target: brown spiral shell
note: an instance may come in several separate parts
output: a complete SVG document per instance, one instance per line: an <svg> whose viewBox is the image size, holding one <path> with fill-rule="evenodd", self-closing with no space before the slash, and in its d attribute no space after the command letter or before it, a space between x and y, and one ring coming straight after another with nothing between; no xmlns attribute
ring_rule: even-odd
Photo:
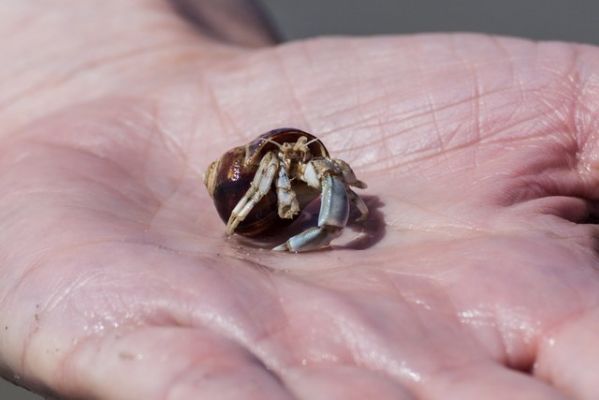
<svg viewBox="0 0 599 400"><path fill-rule="evenodd" d="M303 135L309 141L315 140L308 145L312 157L329 157L329 153L323 143L312 134L293 128L280 128L264 133L246 145L233 148L225 153L221 158L210 165L205 177L205 183L209 193L213 199L217 211L222 220L227 223L233 209L249 188L263 156L269 151L276 151L278 147L267 139L280 144L289 142L294 143ZM287 219L281 219L278 215L276 190L272 190L269 191L256 205L243 221L239 224L235 232L245 236L256 236L287 225L293 220Z"/></svg>

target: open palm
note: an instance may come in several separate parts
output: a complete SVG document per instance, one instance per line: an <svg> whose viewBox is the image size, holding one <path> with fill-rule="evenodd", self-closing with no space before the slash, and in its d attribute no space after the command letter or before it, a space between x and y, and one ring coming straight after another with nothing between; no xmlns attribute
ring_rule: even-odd
<svg viewBox="0 0 599 400"><path fill-rule="evenodd" d="M64 398L133 399L527 399L596 398L599 388L594 372L599 365L599 282L594 201L599 197L599 149L597 145L599 90L599 50L590 47L471 35L434 35L361 39L321 39L257 49L235 47L199 36L167 9L150 1L127 19L116 16L122 4L105 1L91 16L84 5L69 8L79 21L62 29L62 11L31 21L21 45L42 48L50 38L38 32L52 31L56 50L31 54L2 65L0 188L2 231L0 245L0 365L9 379ZM373 212L369 222L349 229L331 250L300 254L277 254L224 236L224 228L202 183L202 172L219 154L268 130L290 125L319 135L334 156L346 160L370 187L363 194ZM16 0L12 11L25 17L32 11ZM19 52L13 43L4 42L3 53Z"/></svg>

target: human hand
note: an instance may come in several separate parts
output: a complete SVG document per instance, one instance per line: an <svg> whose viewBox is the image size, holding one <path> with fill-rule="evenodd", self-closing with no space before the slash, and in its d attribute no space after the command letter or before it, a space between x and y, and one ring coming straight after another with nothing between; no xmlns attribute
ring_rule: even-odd
<svg viewBox="0 0 599 400"><path fill-rule="evenodd" d="M594 372L599 359L596 331L599 326L596 226L592 222L597 197L599 53L595 47L468 35L318 39L275 47L241 48L194 31L160 0L61 2L52 11L15 0L6 9L11 21L0 26L17 34L0 42L5 61L0 68L3 85L0 103L2 229L0 283L0 364L6 377L63 398L134 399L329 399L333 398L428 399L529 399L594 398L599 388ZM374 219L366 223L364 235L379 235L363 251L339 246L332 250L294 255L249 248L223 236L224 228L202 184L202 172L221 152L279 126L294 126L318 135L335 156L348 161L367 184ZM252 43L266 43L267 35L253 23L239 25L217 18L229 42L253 32Z"/></svg>

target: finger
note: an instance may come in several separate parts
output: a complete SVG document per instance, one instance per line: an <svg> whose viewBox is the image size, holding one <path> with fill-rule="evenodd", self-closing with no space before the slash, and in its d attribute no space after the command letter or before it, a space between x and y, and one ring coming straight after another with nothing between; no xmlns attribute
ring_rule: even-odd
<svg viewBox="0 0 599 400"><path fill-rule="evenodd" d="M135 32L137 28L171 29L178 25L181 29L188 24L179 18L184 17L198 28L201 35L224 42L252 45L272 44L276 39L276 34L265 13L254 0L223 0L218 2L201 0L142 0L126 2L115 0L90 0L83 2L75 2L68 0L58 0L40 3L32 0L7 0L0 15L0 25L6 33L15 33L15 37L0 39L0 45L7 43L16 38L26 38L30 40L49 40L48 35L55 40L73 43L101 37L108 39L115 32L126 32L140 38L155 33L149 30ZM67 21L71 23L65 26L59 23ZM84 38L76 33L87 33ZM51 31L44 28L57 28Z"/></svg>
<svg viewBox="0 0 599 400"><path fill-rule="evenodd" d="M599 382L596 371L599 366L599 338L597 334L599 327L599 312L595 311L566 322L544 337L541 343L535 369L535 374L549 381L558 388L578 399L596 399L599 392Z"/></svg>
<svg viewBox="0 0 599 400"><path fill-rule="evenodd" d="M491 400L501 400L505 399L516 400L564 400L568 398L561 394L557 390L527 374L512 370L491 362L482 364L475 364L464 367L447 368L426 382L422 382L421 389L422 396L427 399L460 400L476 400L480 399Z"/></svg>
<svg viewBox="0 0 599 400"><path fill-rule="evenodd" d="M411 400L416 398L410 392L392 379L380 373L362 368L353 366L333 365L317 367L308 366L285 372L285 381L292 389L293 393L303 399L319 400L340 399L354 400L370 399Z"/></svg>
<svg viewBox="0 0 599 400"><path fill-rule="evenodd" d="M60 379L58 387L60 394L76 398L109 399L113 400L154 399L289 399L294 398L274 373L266 369L258 359L237 344L204 330L172 327L140 327L128 332L110 333L104 336L83 341L65 361L61 369L55 372Z"/></svg>
<svg viewBox="0 0 599 400"><path fill-rule="evenodd" d="M250 46L257 46L274 43L280 40L278 33L260 5L254 0L221 0L217 2L212 2L200 0L169 0L179 10L181 14L189 20L205 34L227 42Z"/></svg>

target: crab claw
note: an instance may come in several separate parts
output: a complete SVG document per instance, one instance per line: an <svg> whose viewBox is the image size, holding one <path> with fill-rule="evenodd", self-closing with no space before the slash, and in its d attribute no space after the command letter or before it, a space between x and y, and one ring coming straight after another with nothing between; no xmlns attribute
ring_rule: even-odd
<svg viewBox="0 0 599 400"><path fill-rule="evenodd" d="M310 228L292 237L282 244L273 248L274 251L281 251L300 252L314 250L328 246L331 241L340 236L343 229L347 223L349 216L350 205L346 185L340 177L327 174L321 178L321 204L317 227Z"/></svg>

